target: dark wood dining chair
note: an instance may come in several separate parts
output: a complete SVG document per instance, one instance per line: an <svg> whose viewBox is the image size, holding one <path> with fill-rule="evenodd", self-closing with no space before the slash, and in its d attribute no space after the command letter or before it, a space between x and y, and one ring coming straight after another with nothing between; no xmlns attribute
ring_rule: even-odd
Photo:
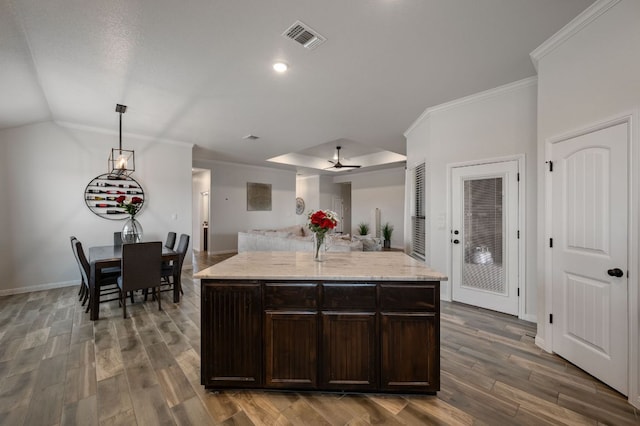
<svg viewBox="0 0 640 426"><path fill-rule="evenodd" d="M116 297L108 297L115 294L119 294L119 291L116 286L117 278L120 273L119 268L115 267L116 268L104 268L100 274L101 278L96 284L99 288L99 299L98 303L103 303L119 299ZM77 238L74 243L75 248L74 253L78 262L80 269L82 281L86 287L82 307L88 299L89 301L85 312L89 312L91 305L91 293L89 288L91 268L83 249L82 244Z"/></svg>
<svg viewBox="0 0 640 426"><path fill-rule="evenodd" d="M83 306L88 294L88 283L85 282L81 271L82 266L81 265L78 257L75 243L78 239L74 236L70 236L70 240L73 254L77 264L80 270L81 279L80 286L78 294L79 300L84 300L82 304Z"/></svg>
<svg viewBox="0 0 640 426"><path fill-rule="evenodd" d="M173 285L175 285L173 278L174 274L181 274L183 264L190 240L190 236L186 234L181 234L176 250L179 256L178 261L173 261L171 265L163 265L162 272L162 278L163 286L168 286L161 290L163 291L169 291L173 289ZM180 288L181 293L183 293L182 289Z"/></svg>
<svg viewBox="0 0 640 426"><path fill-rule="evenodd" d="M168 232L167 238L165 243L165 247L173 250L175 246L176 240L176 233L171 231L172 232Z"/></svg>
<svg viewBox="0 0 640 426"><path fill-rule="evenodd" d="M117 279L117 284L120 290L120 299L123 309L123 318L126 318L126 298L128 292L139 290L153 289L158 301L158 308L162 311L160 292L162 256L162 241L152 242L127 244L123 244L122 248L121 275Z"/></svg>

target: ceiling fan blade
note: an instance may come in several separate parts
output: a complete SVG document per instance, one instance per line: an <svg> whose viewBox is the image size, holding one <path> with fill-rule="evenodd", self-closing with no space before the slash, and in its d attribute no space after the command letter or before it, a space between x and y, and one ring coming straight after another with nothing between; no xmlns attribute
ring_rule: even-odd
<svg viewBox="0 0 640 426"><path fill-rule="evenodd" d="M335 161L329 160L327 161L330 162L330 163L335 165L337 163Z"/></svg>
<svg viewBox="0 0 640 426"><path fill-rule="evenodd" d="M344 165L344 164L340 166L343 168L360 168L363 166L359 165Z"/></svg>

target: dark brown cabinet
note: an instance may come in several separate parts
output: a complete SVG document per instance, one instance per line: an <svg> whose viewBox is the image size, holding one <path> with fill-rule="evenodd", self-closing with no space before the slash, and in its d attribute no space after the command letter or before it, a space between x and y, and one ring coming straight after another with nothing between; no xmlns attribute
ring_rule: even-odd
<svg viewBox="0 0 640 426"><path fill-rule="evenodd" d="M322 336L321 357L322 380L321 385L323 389L361 391L371 390L377 388L378 368L377 343L376 284L366 283L322 283Z"/></svg>
<svg viewBox="0 0 640 426"><path fill-rule="evenodd" d="M429 283L418 285L411 283L381 283L380 288L381 366L381 378L380 389L384 391L418 391L422 389L440 389L439 327L439 292L437 284Z"/></svg>
<svg viewBox="0 0 640 426"><path fill-rule="evenodd" d="M202 325L208 324L201 331L201 357L203 361L201 367L201 377L203 385L210 387L254 388L262 386L262 317L263 313L261 300L262 284L258 282L226 282L221 285L203 286L201 319Z"/></svg>
<svg viewBox="0 0 640 426"><path fill-rule="evenodd" d="M265 313L265 386L275 388L300 388L314 389L317 385L317 312L284 312L270 311Z"/></svg>
<svg viewBox="0 0 640 426"><path fill-rule="evenodd" d="M332 282L278 281L243 282L202 279L202 383L208 388L239 388L243 387L367 392L371 391L435 393L439 388L439 282Z"/></svg>
<svg viewBox="0 0 640 426"><path fill-rule="evenodd" d="M321 368L323 373L321 385L323 389L360 391L373 390L377 387L376 320L375 312L364 313L350 312L322 312L322 359Z"/></svg>

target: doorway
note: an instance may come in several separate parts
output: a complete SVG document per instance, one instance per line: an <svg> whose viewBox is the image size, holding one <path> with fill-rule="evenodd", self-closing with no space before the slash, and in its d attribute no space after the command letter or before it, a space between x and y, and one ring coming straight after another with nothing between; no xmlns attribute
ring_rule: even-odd
<svg viewBox="0 0 640 426"><path fill-rule="evenodd" d="M629 393L629 376L628 363L629 349L628 288L629 212L629 123L623 120L549 144L549 180L551 233L549 241L552 296L550 323L552 328L552 350L625 395Z"/></svg>
<svg viewBox="0 0 640 426"><path fill-rule="evenodd" d="M210 196L211 178L211 170L206 169L192 168L192 175L192 246L194 250L207 253L211 247L210 241L211 239Z"/></svg>
<svg viewBox="0 0 640 426"><path fill-rule="evenodd" d="M451 168L451 257L452 261L451 280L452 300L517 316L519 312L519 221L519 160L510 160L488 163L455 167Z"/></svg>

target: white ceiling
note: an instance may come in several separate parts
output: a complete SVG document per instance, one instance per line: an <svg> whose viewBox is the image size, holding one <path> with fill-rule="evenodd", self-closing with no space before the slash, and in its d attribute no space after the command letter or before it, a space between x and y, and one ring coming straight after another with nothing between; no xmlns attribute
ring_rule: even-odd
<svg viewBox="0 0 640 426"><path fill-rule="evenodd" d="M68 0L0 0L0 129L49 120L117 130L116 103L129 106L123 120L123 131L196 144L195 157L292 168L265 160L291 153L315 156L326 164L333 154L338 141L352 143L361 149L346 156L360 157L382 151L405 154L404 130L428 107L535 75L529 53L593 2L588 0L191 0L185 2L154 0L98 0L83 2ZM298 19L328 38L325 43L310 51L281 34ZM291 69L285 74L277 74L270 67L275 60L287 61ZM242 139L249 133L260 137L254 141Z"/></svg>

